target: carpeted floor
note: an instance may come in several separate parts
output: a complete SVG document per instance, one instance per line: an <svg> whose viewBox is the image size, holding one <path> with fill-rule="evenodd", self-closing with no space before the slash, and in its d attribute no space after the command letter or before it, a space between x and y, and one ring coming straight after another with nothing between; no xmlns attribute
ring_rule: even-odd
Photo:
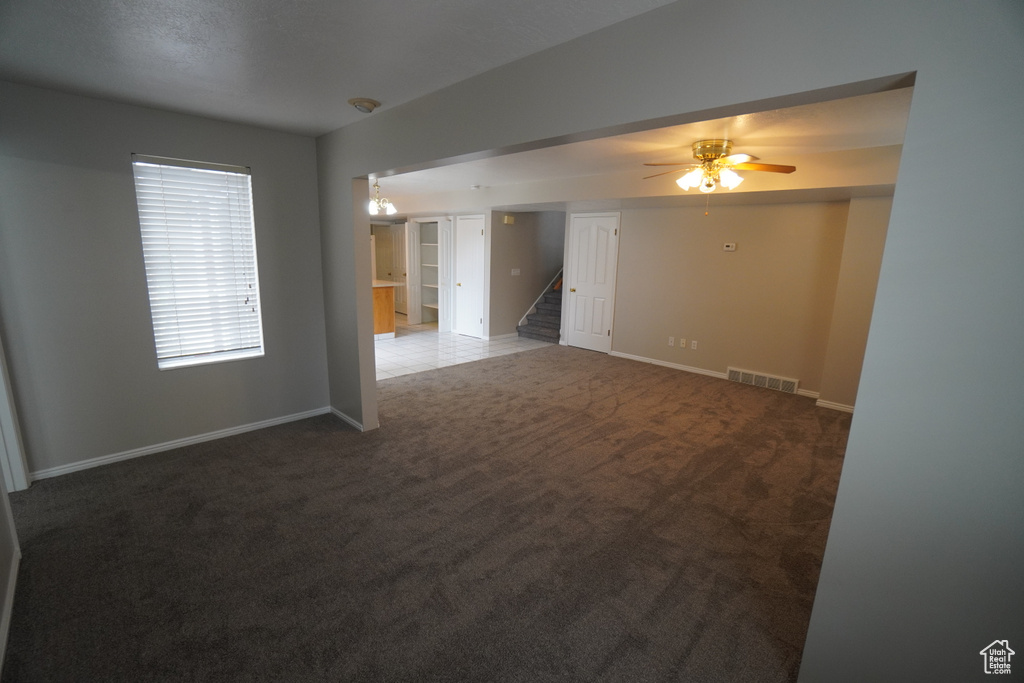
<svg viewBox="0 0 1024 683"><path fill-rule="evenodd" d="M815 407L812 400L565 347L553 347L386 380L380 384L381 429L361 435L329 415L42 481L11 497L23 551L3 681L723 681L795 681L851 416Z"/></svg>

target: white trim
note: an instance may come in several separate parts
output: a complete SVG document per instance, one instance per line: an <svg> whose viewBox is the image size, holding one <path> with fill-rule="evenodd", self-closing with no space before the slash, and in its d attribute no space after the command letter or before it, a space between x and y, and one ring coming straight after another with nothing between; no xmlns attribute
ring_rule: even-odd
<svg viewBox="0 0 1024 683"><path fill-rule="evenodd" d="M608 355L627 359L661 366L697 374L728 380L728 374L691 366L688 366L624 353L611 350ZM818 400L817 406L853 412L852 406L846 406ZM797 395L817 399L820 393L804 389L798 389Z"/></svg>
<svg viewBox="0 0 1024 683"><path fill-rule="evenodd" d="M331 407L330 412L331 414L357 429L361 432L367 431L363 425L363 424L343 413L335 408Z"/></svg>
<svg viewBox="0 0 1024 683"><path fill-rule="evenodd" d="M818 399L816 402L816 406L829 409L850 413L854 413L854 406Z"/></svg>
<svg viewBox="0 0 1024 683"><path fill-rule="evenodd" d="M614 351L610 351L608 355L661 366L697 374L709 376L721 379L727 379L727 374L690 366L673 363Z"/></svg>
<svg viewBox="0 0 1024 683"><path fill-rule="evenodd" d="M97 457L51 468L30 472L29 476L32 481L59 476L70 473L142 456L149 455L265 428L329 413L331 410L328 406L308 411L193 436L104 456Z"/></svg>
<svg viewBox="0 0 1024 683"><path fill-rule="evenodd" d="M517 332L493 336L487 336L483 337L483 341L498 341L508 339L519 338L518 332Z"/></svg>
<svg viewBox="0 0 1024 683"><path fill-rule="evenodd" d="M9 569L7 590L0 614L0 663L4 662L13 608L13 604L16 588L18 572L20 566L21 552L15 540L15 545L11 560Z"/></svg>
<svg viewBox="0 0 1024 683"><path fill-rule="evenodd" d="M0 469L2 469L6 492L29 488L28 470L23 443L7 366L3 344L0 339Z"/></svg>

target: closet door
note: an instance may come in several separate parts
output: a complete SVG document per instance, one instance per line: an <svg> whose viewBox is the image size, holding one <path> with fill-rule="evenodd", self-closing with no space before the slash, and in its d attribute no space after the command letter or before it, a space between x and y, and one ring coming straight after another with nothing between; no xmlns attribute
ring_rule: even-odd
<svg viewBox="0 0 1024 683"><path fill-rule="evenodd" d="M395 288L395 311L403 314L407 313L408 290L407 285L408 278L406 225L392 225L394 250L393 254L393 280L402 284Z"/></svg>
<svg viewBox="0 0 1024 683"><path fill-rule="evenodd" d="M454 251L453 225L451 219L438 219L438 306L438 327L440 332L451 332L453 328L453 295L452 266Z"/></svg>
<svg viewBox="0 0 1024 683"><path fill-rule="evenodd" d="M405 241L406 247L405 251L407 271L407 290L408 294L407 321L410 325L420 324L422 320L421 307L422 298L420 261L421 257L420 250L420 225L413 220L405 224Z"/></svg>
<svg viewBox="0 0 1024 683"><path fill-rule="evenodd" d="M456 217L455 238L455 266L454 270L455 288L454 292L455 306L453 321L453 331L459 334L479 338L483 338L484 291L484 216L460 216Z"/></svg>

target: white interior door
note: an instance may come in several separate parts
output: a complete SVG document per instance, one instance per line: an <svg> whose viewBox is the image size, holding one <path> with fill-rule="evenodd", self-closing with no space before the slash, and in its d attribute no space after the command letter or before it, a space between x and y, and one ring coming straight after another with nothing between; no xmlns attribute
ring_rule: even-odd
<svg viewBox="0 0 1024 683"><path fill-rule="evenodd" d="M371 233L370 239L371 251L371 265L372 279L378 279L377 272L376 240L376 235Z"/></svg>
<svg viewBox="0 0 1024 683"><path fill-rule="evenodd" d="M608 353L611 349L611 334L614 309L614 298L619 220L619 213L574 214L570 217L568 262L566 267L568 284L567 328L566 341L568 345Z"/></svg>
<svg viewBox="0 0 1024 683"><path fill-rule="evenodd" d="M407 302L408 298L407 289L406 226L403 224L392 226L393 236L393 280L402 284L395 288L395 309L397 313L407 314Z"/></svg>
<svg viewBox="0 0 1024 683"><path fill-rule="evenodd" d="M453 319L453 332L479 338L483 338L484 268L484 216L457 216L455 223L455 260L454 268L455 290L454 294L455 308Z"/></svg>
<svg viewBox="0 0 1024 683"><path fill-rule="evenodd" d="M438 326L440 332L451 332L453 328L452 275L452 265L454 250L453 227L451 219L438 219L438 226Z"/></svg>
<svg viewBox="0 0 1024 683"><path fill-rule="evenodd" d="M415 221L409 221L405 227L405 239L407 267L407 290L408 294L407 321L409 325L416 325L422 322L421 256L420 247L420 224Z"/></svg>

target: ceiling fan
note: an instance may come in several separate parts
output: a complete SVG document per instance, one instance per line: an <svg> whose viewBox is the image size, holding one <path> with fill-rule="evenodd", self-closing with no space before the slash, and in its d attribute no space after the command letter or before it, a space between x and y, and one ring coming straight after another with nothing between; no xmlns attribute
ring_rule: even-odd
<svg viewBox="0 0 1024 683"><path fill-rule="evenodd" d="M791 173L796 170L794 166L772 164L754 163L758 158L748 154L731 154L733 143L727 139L707 139L694 142L692 146L694 159L700 163L694 164L687 162L645 163L644 166L688 166L693 167L675 182L686 191L695 186L705 193L713 192L719 183L729 189L737 187L743 180L734 170L764 171L778 173ZM681 168L644 177L648 179L672 173L680 173Z"/></svg>

